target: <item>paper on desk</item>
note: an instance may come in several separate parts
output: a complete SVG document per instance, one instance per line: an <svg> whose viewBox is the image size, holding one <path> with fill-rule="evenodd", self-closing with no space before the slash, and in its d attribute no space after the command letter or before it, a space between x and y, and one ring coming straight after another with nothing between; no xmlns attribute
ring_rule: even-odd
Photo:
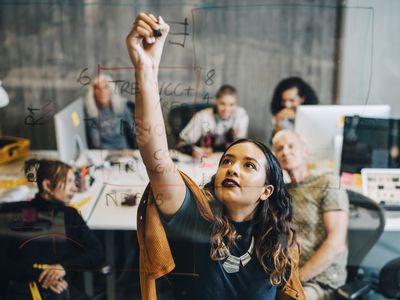
<svg viewBox="0 0 400 300"><path fill-rule="evenodd" d="M30 189L26 186L22 185L5 191L0 195L0 202L13 202L24 201L30 199L29 195L30 193Z"/></svg>

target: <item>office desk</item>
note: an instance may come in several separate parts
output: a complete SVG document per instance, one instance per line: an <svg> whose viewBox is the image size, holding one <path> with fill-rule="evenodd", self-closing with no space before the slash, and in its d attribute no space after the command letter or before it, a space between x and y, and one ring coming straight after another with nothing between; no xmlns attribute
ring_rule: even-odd
<svg viewBox="0 0 400 300"><path fill-rule="evenodd" d="M24 169L24 162L29 159L34 159L32 158L39 159L45 157L49 159L57 159L58 156L56 151L42 150L44 151L31 151L27 157L20 158L5 164L0 165L0 181L5 181L9 182L10 180L14 180L21 181L25 180ZM35 183L26 183L30 191L26 199L18 199L21 200L27 200L31 199L37 190ZM0 200L1 202L1 197L4 193L8 192L9 188L4 188L0 184Z"/></svg>
<svg viewBox="0 0 400 300"><path fill-rule="evenodd" d="M385 214L385 225L384 232L400 232L400 211L392 211L384 210ZM371 227L368 225L372 222L373 223L378 221L372 217L367 215L367 216L364 215L362 220L358 220L357 217L351 216L351 213L350 216L352 218L353 226L360 229L367 227L367 228ZM400 234L399 237L400 239Z"/></svg>
<svg viewBox="0 0 400 300"><path fill-rule="evenodd" d="M137 206L122 206L123 197L129 194L142 193L149 182L146 170L140 157L139 150L127 151L128 155L123 158L128 168L125 168L123 164L112 167L108 167L94 171L95 182L90 189L82 193L77 193L72 200L72 205L76 207L80 212L90 228L102 230L136 230L136 220ZM194 160L188 155L180 154L177 156L178 160L177 164L178 168L187 174L198 184L203 185L208 182L212 175L216 172L217 166L221 153L214 153L211 158L201 161ZM41 150L39 151L31 151L28 157L14 161L8 164L0 165L0 178L23 178L23 164L26 159L33 158L41 158L58 159L57 151L47 150ZM386 222L385 231L392 232L396 232L400 231L400 212L386 211ZM93 159L98 165L104 162L109 152L108 150L91 150L90 153ZM32 197L37 190L35 184L29 183L30 193L29 197ZM321 170L321 164L314 163L314 170L317 172ZM325 170L329 169L329 165L325 162L322 167ZM0 189L0 194L5 191L5 189ZM355 190L361 192L357 188Z"/></svg>
<svg viewBox="0 0 400 300"><path fill-rule="evenodd" d="M78 209L90 228L104 230L136 230L136 218L137 206L122 206L123 198L129 194L142 194L149 181L145 167L142 161L138 150L124 152L128 154L122 157L119 165L109 166L99 169L93 169L93 176L95 180L93 184L87 191L80 193L76 193L70 204ZM215 173L221 153L214 153L210 158L202 161L194 160L190 156L183 154L177 155L178 161L176 164L179 169L189 175L193 180L199 184L205 184L211 177ZM23 167L24 161L31 158L35 158L58 159L57 151L47 150L41 150L39 151L31 151L28 157L22 158L5 165L0 165L0 178L24 178ZM106 150L91 150L90 154L96 166L100 166L105 160L110 151ZM29 183L30 192L27 199L32 198L37 191L35 183ZM7 190L5 189L0 189L0 195Z"/></svg>
<svg viewBox="0 0 400 300"><path fill-rule="evenodd" d="M149 182L145 167L137 151L134 155L135 159L125 161L129 167L126 169L124 165L119 165L96 171L95 177L97 182L103 182L103 188L101 192L97 197L93 210L89 215L87 221L89 228L105 230L136 230L137 227L136 222L137 206L125 206L120 204L124 201L124 197L130 194L140 194L136 201L139 202L141 195ZM179 169L188 175L197 183L201 185L207 183L216 172L218 161L221 155L220 153L214 153L210 158L202 161L194 160L189 156L183 154L178 157L179 161L175 163Z"/></svg>

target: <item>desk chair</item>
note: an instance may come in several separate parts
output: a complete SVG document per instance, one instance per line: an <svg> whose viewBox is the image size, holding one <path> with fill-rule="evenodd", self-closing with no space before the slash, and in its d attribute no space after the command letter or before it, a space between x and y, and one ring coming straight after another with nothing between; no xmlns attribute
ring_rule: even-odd
<svg viewBox="0 0 400 300"><path fill-rule="evenodd" d="M337 288L337 299L362 299L374 287L371 279L363 278L363 269L361 263L380 237L384 230L385 224L385 213L381 206L369 198L359 193L347 189L350 205L350 217L348 235L348 249L349 249L347 270L348 274L345 286Z"/></svg>
<svg viewBox="0 0 400 300"><path fill-rule="evenodd" d="M379 273L378 279L372 280L370 282L365 280L360 280L349 283L339 289L340 293L337 298L340 299L374 299L372 298L365 298L370 290L373 289L377 293L382 295L387 298L400 300L400 258L396 258L386 263L382 268ZM353 289L353 293L350 289Z"/></svg>
<svg viewBox="0 0 400 300"><path fill-rule="evenodd" d="M169 113L168 118L168 122L170 129L171 134L174 140L175 145L178 140L179 134L188 123L195 113L206 108L213 107L213 104L201 103L184 103L180 105L172 108Z"/></svg>
<svg viewBox="0 0 400 300"><path fill-rule="evenodd" d="M381 270L379 276L379 291L386 297L391 298L400 299L400 257L392 260L385 264L385 265Z"/></svg>

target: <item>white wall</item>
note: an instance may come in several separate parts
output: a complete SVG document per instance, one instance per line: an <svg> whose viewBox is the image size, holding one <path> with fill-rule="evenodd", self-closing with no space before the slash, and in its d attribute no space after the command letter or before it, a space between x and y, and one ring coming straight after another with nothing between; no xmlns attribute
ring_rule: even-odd
<svg viewBox="0 0 400 300"><path fill-rule="evenodd" d="M351 0L344 2L342 33L339 67L339 89L337 102L343 104L390 104L392 108L392 116L400 118L400 0Z"/></svg>

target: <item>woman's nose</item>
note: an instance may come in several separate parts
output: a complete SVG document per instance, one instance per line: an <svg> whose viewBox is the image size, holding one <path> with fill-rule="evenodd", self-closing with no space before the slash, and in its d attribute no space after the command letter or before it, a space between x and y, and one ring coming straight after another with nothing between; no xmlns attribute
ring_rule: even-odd
<svg viewBox="0 0 400 300"><path fill-rule="evenodd" d="M232 175L239 176L240 172L238 164L233 164L227 169L227 173L230 175Z"/></svg>

